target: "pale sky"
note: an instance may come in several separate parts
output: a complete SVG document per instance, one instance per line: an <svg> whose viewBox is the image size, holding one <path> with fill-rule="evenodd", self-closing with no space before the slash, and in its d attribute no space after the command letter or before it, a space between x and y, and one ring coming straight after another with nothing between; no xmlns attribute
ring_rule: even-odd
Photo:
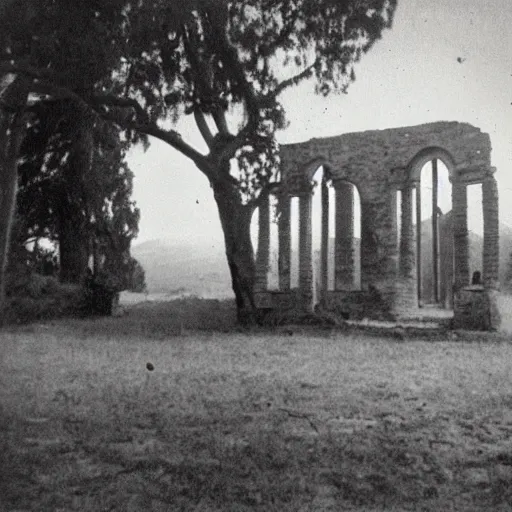
<svg viewBox="0 0 512 512"><path fill-rule="evenodd" d="M490 134L493 148L492 163L497 169L500 194L500 220L512 226L512 159L512 5L509 0L399 0L394 25L356 67L356 82L349 87L348 94L325 99L314 95L311 84L303 84L282 97L291 125L277 136L281 143L296 142L350 132L413 125L442 120L468 122ZM156 238L164 238L180 243L191 241L218 247L223 246L222 233L212 192L206 179L192 163L165 143L153 139L147 153L136 147L130 154L129 163L135 174L134 197L141 210L140 234L135 243ZM188 119L179 126L184 139L201 149L206 150L192 120ZM481 209L477 201L470 201L470 207ZM474 218L481 216L480 211L470 211Z"/></svg>

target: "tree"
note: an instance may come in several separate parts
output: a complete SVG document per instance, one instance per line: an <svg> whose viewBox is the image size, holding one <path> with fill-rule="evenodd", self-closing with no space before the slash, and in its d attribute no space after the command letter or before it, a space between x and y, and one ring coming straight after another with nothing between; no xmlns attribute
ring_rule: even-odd
<svg viewBox="0 0 512 512"><path fill-rule="evenodd" d="M90 98L100 112L124 126L161 139L188 157L208 179L212 187L224 234L226 253L240 320L251 318L255 308L253 294L255 267L249 227L253 211L278 181L278 150L275 138L276 131L286 126L285 112L279 100L280 94L311 78L317 94L343 93L355 78L354 66L381 36L384 29L391 27L397 0L193 0L187 3L157 0L132 6L128 11L127 50L118 77L118 84L107 94ZM174 129L164 128L165 122L176 121L181 115L192 115L208 148L206 155L193 147ZM131 114L120 117L121 107L131 107Z"/></svg>
<svg viewBox="0 0 512 512"><path fill-rule="evenodd" d="M64 101L40 102L32 108L30 121L20 153L18 206L17 211L24 221L25 235L23 242L45 238L57 244L59 248L61 281L81 284L85 278L90 257L94 256L95 275L112 259L110 273L122 274L122 261L111 253L118 248L126 260L129 255L131 241L138 232L139 211L131 199L133 175L125 160L129 142L122 139L120 130L111 124L98 119L85 135L76 128L76 113L72 102ZM76 144L84 135L92 138L93 153L85 159L77 157ZM113 236L117 243L112 243Z"/></svg>
<svg viewBox="0 0 512 512"><path fill-rule="evenodd" d="M187 156L210 181L224 233L226 252L240 320L252 317L255 309L253 291L255 269L249 226L253 211L278 181L278 151L274 133L286 125L285 113L279 99L281 93L311 78L318 94L343 93L355 78L354 65L392 23L397 0L192 0L186 3L168 0L155 0L151 2L91 1L86 9L47 0L36 5L50 20L57 11L61 17L42 32L37 25L38 40L31 39L28 44L40 50L29 62L39 67L34 70L12 58L2 69L16 72L40 92L49 91L54 95L64 91L80 105L86 100L102 115L127 129L159 138ZM208 148L206 155L193 147L174 129L165 128L167 121L176 121L181 115L192 115ZM69 34L77 27L86 27L78 38ZM83 68L83 77L73 68L73 61ZM69 51L62 41L70 41Z"/></svg>
<svg viewBox="0 0 512 512"><path fill-rule="evenodd" d="M112 0L71 3L64 0L7 0L0 3L0 310L3 306L5 293L5 270L16 195L17 171L17 158L24 130L27 101L40 99L32 94L71 97L84 113L90 112L82 98L83 93L90 93L101 81L109 77L119 61L123 27L123 11L127 0ZM84 151L89 149L84 142L81 147Z"/></svg>

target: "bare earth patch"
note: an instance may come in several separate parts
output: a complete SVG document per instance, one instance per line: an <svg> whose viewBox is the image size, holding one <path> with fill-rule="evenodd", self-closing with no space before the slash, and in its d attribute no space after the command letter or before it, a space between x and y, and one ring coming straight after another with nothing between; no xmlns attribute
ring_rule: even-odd
<svg viewBox="0 0 512 512"><path fill-rule="evenodd" d="M498 511L512 510L512 346L506 342L452 341L427 342L390 339L311 330L294 333L254 333L224 332L231 321L216 320L215 332L191 330L195 315L181 316L186 304L133 305L122 318L68 321L6 329L0 333L0 405L0 509L8 511L147 511L191 510L202 511L337 511L341 510L368 511ZM199 301L195 305L204 322L205 314Z"/></svg>

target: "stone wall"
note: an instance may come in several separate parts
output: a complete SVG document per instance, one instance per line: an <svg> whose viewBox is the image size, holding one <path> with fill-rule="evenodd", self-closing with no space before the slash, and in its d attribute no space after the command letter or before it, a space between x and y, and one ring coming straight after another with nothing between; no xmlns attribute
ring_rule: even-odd
<svg viewBox="0 0 512 512"><path fill-rule="evenodd" d="M497 303L496 291L491 290L487 290L482 286L468 286L458 291L454 297L454 309L453 328L458 329L487 330L498 330L501 321Z"/></svg>
<svg viewBox="0 0 512 512"><path fill-rule="evenodd" d="M465 181L472 182L481 180L481 173L486 173L490 166L490 155L491 147L489 135L469 124L454 122L438 122L421 125L401 128L350 133L338 136L312 140L301 143L281 145L282 176L290 193L297 194L318 167L324 163L329 165L334 180L348 180L357 186L364 199L371 200L379 190L378 182L404 184L407 180L406 171L416 157L430 159L429 154L436 154L444 160L452 160L445 163L461 176Z"/></svg>
<svg viewBox="0 0 512 512"><path fill-rule="evenodd" d="M441 159L448 169L452 183L454 280L455 290L460 290L469 284L466 185L482 182L484 206L484 281L487 289L497 288L498 234L497 190L490 159L491 146L489 136L469 124L453 122L438 122L418 126L344 134L339 136L281 146L282 178L280 193L285 206L280 224L280 279L282 292L289 290L290 225L289 216L289 199L294 196L300 197L300 238L299 289L284 295L269 296L270 307L287 307L283 302L306 311L313 308L311 205L311 179L320 165L324 166L336 189L336 218L335 290L322 293L324 307L357 317L380 318L384 316L402 315L418 306L416 254L416 231L413 227L412 197L415 192L423 165L433 159ZM351 290L354 269L352 220L353 210L350 183L358 189L361 205L361 290L357 293ZM402 191L402 233L397 232L396 199L398 190ZM264 285L263 272L258 279L259 289ZM264 269L265 249L259 268ZM326 234L324 213L323 239ZM328 257L323 253L322 262ZM323 251L327 251L324 239Z"/></svg>
<svg viewBox="0 0 512 512"><path fill-rule="evenodd" d="M394 294L384 294L373 288L369 290L353 291L329 291L326 295L321 305L323 309L334 313L346 320L362 320L366 318L381 320L395 320L395 315L392 307Z"/></svg>

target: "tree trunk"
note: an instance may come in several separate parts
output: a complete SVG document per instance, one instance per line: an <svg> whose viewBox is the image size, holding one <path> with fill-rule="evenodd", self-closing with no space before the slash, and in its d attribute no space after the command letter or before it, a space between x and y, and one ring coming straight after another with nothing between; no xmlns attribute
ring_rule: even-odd
<svg viewBox="0 0 512 512"><path fill-rule="evenodd" d="M87 178L90 172L94 148L94 116L88 111L78 105L73 105L69 112L73 128L73 144L64 175L64 188L60 205L59 244L61 270L60 277L61 281L76 284L82 284L85 279L89 262L90 242L88 208L91 199L87 189Z"/></svg>
<svg viewBox="0 0 512 512"><path fill-rule="evenodd" d="M88 248L89 240L88 242L86 231L83 225L83 221L72 215L68 215L61 219L59 227L59 245L60 267L60 278L61 282L76 284L83 284L85 279L88 266L89 253Z"/></svg>
<svg viewBox="0 0 512 512"><path fill-rule="evenodd" d="M5 306L5 285L7 264L12 224L15 211L17 187L17 162L21 140L24 133L23 116L28 94L28 85L23 78L4 75L0 81L0 100L1 104L0 119L0 320Z"/></svg>
<svg viewBox="0 0 512 512"><path fill-rule="evenodd" d="M255 269L254 253L250 233L250 228L252 213L252 208L242 204L238 190L228 181L221 180L212 184L224 235L227 261L229 266L232 282L232 287L235 295L238 321L245 325L255 323L256 319L256 307L254 299Z"/></svg>

